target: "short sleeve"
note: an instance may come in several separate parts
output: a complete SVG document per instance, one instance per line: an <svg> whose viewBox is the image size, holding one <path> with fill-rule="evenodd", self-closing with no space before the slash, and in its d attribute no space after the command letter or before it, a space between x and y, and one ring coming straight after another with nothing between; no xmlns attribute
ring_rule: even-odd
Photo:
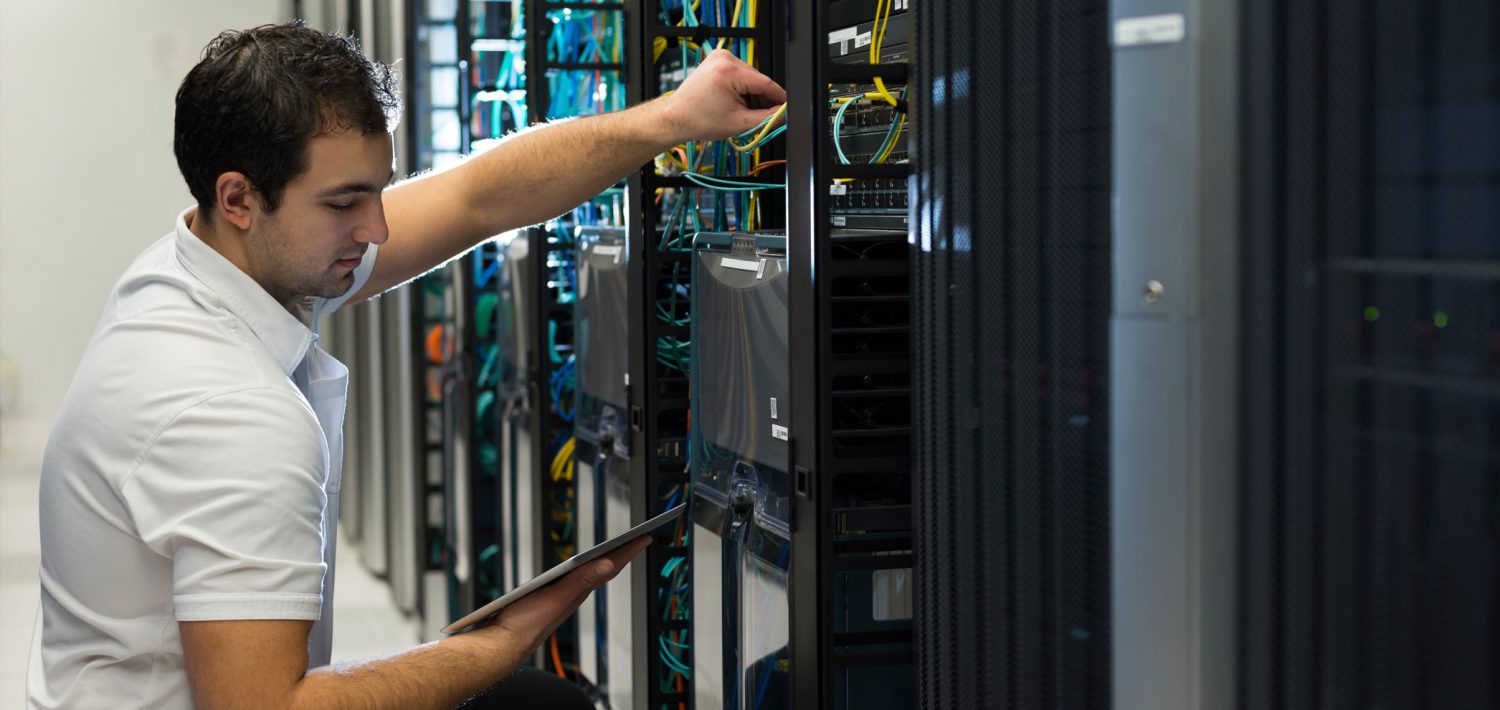
<svg viewBox="0 0 1500 710"><path fill-rule="evenodd" d="M269 389L254 389L216 396L187 409L164 428L120 490L141 539L155 552L172 559L174 612L179 621L254 619L316 620L320 616L323 576L323 516L326 510L326 446L313 414L290 393Z"/></svg>
<svg viewBox="0 0 1500 710"><path fill-rule="evenodd" d="M361 262L352 273L354 277L353 285L345 292L339 296L329 299L318 299L314 305L313 317L314 321L331 314L341 307L367 283L372 273L380 245L371 244L367 249Z"/></svg>

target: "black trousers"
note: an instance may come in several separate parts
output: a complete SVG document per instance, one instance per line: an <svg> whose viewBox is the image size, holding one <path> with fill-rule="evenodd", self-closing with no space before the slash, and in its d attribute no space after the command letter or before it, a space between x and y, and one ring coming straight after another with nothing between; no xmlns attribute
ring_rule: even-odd
<svg viewBox="0 0 1500 710"><path fill-rule="evenodd" d="M462 705L461 710L530 710L534 709L557 710L594 710L588 696L575 684L549 672L523 666L504 680Z"/></svg>

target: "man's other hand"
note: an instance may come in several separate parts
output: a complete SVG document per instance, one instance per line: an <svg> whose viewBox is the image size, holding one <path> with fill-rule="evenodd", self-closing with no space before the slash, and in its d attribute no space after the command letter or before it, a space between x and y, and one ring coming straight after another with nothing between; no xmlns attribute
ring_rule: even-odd
<svg viewBox="0 0 1500 710"><path fill-rule="evenodd" d="M718 140L747 131L774 114L786 100L786 92L782 87L726 50L720 49L713 51L688 77L676 91L663 99L663 111L678 143L700 140Z"/></svg>
<svg viewBox="0 0 1500 710"><path fill-rule="evenodd" d="M496 621L489 626L478 629L475 633L502 630L520 639L530 648L538 647L580 606L589 594L618 575L623 568L650 544L651 538L646 536L628 543L619 549L573 571L559 580L529 594L501 610Z"/></svg>

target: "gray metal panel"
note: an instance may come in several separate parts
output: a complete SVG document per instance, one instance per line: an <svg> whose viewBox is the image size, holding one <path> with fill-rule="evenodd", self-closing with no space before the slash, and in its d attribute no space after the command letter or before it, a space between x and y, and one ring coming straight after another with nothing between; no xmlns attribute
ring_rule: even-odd
<svg viewBox="0 0 1500 710"><path fill-rule="evenodd" d="M1112 513L1114 706L1121 708L1195 708L1190 700L1194 658L1198 655L1190 612L1193 601L1190 562L1193 528L1191 455L1185 446L1192 416L1188 405L1190 386L1189 327L1185 322L1152 318L1116 319L1112 329L1112 371L1129 375L1115 378L1112 413Z"/></svg>
<svg viewBox="0 0 1500 710"><path fill-rule="evenodd" d="M373 299L356 307L356 314L363 321L364 329L363 337L357 345L363 352L363 372L357 373L362 387L361 440L360 444L363 467L361 506L364 532L361 542L361 560L374 575L385 576L388 568L388 527L386 502L388 482L385 440L387 435L385 384L384 345L382 310L384 304L381 299Z"/></svg>
<svg viewBox="0 0 1500 710"><path fill-rule="evenodd" d="M363 322L356 312L358 306L342 308L333 318L336 333L334 345L337 355L350 371L344 428L344 455L340 497L340 530L348 541L357 543L363 534L363 474L362 443L365 400L359 373L364 369L362 354L359 344L362 340Z"/></svg>
<svg viewBox="0 0 1500 710"><path fill-rule="evenodd" d="M384 295L384 360L385 364L386 466L388 472L387 519L389 526L389 581L397 606L409 615L418 612L421 572L425 557L420 544L422 519L420 507L424 497L418 475L413 447L418 429L414 421L415 401L414 365L412 358L411 302L413 285L407 285Z"/></svg>
<svg viewBox="0 0 1500 710"><path fill-rule="evenodd" d="M1112 382L1112 520L1115 707L1222 708L1234 706L1236 536L1238 289L1236 199L1237 3L1227 0L1115 0L1112 20L1181 13L1186 27L1183 40L1115 49L1115 303L1111 360ZM1162 286L1158 298L1145 297L1152 281Z"/></svg>
<svg viewBox="0 0 1500 710"><path fill-rule="evenodd" d="M1116 234L1114 296L1115 312L1162 316L1189 312L1197 294L1195 229L1198 216L1196 195L1198 126L1193 117L1198 98L1195 85L1197 38L1191 10L1199 0L1117 0L1111 4L1112 20L1177 12L1189 15L1187 40L1173 44L1117 48L1114 54L1115 161L1115 228ZM1143 297L1147 281L1155 280L1166 286L1161 299L1149 305Z"/></svg>

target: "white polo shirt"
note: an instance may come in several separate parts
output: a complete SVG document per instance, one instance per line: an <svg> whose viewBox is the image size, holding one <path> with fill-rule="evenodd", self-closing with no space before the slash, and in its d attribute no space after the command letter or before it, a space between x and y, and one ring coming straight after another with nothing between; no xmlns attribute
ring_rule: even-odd
<svg viewBox="0 0 1500 710"><path fill-rule="evenodd" d="M33 708L192 708L178 628L178 621L261 619L316 620L309 643L310 668L329 663L335 538L342 459L342 422L347 395L348 369L317 346L316 319L336 309L369 278L378 249L369 247L350 292L337 299L315 301L313 328L308 328L240 270L190 232L184 221L191 209L178 216L175 231L138 256L115 286L48 439L40 485L41 598L28 671L28 705Z"/></svg>

